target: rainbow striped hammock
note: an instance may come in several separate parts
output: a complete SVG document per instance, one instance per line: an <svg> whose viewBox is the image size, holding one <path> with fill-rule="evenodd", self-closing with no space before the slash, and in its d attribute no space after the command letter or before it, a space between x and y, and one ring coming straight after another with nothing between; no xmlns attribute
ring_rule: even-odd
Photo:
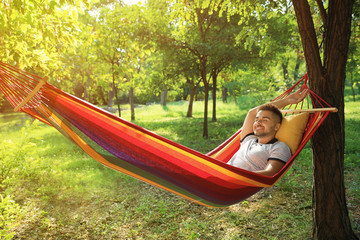
<svg viewBox="0 0 360 240"><path fill-rule="evenodd" d="M271 187L284 175L310 138L332 109L329 105L310 90L305 104L301 103L296 106L292 106L288 112L307 111L311 112L307 126L300 145L290 160L279 173L270 177L261 175L225 164L240 147L239 136L241 129L219 146L207 154L201 153L171 141L152 132L116 116L93 105L60 90L45 81L46 79L26 72L4 63L0 62L0 89L7 99L17 111L22 111L41 121L54 127L78 145L89 155L103 165L163 189L200 204L213 207L224 207L234 204L247 198L265 187ZM284 98L298 85L308 89L306 74L298 83L275 99ZM320 110L313 109L309 106L321 106Z"/></svg>

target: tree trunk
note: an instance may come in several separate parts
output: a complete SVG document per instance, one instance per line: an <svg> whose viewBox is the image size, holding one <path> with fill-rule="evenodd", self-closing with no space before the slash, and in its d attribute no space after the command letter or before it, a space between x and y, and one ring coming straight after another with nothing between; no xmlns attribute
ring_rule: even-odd
<svg viewBox="0 0 360 240"><path fill-rule="evenodd" d="M108 105L108 110L112 111L111 110L113 106L113 101L114 95L113 86L112 84L108 84L110 85L109 88L111 89L108 93L108 102L107 107Z"/></svg>
<svg viewBox="0 0 360 240"><path fill-rule="evenodd" d="M115 80L115 73L113 69L112 74L112 76L113 90L115 94L116 102L118 110L118 114L120 118L121 117L121 113L120 102L118 96L117 85L116 87Z"/></svg>
<svg viewBox="0 0 360 240"><path fill-rule="evenodd" d="M129 98L131 113L131 120L134 121L135 119L135 111L134 96L134 88L132 87L130 87L129 92Z"/></svg>
<svg viewBox="0 0 360 240"><path fill-rule="evenodd" d="M192 117L193 109L193 103L195 99L195 97L196 91L201 81L201 79L197 80L196 84L195 81L195 80L187 78L187 83L189 84L190 88L190 96L188 109L187 113L187 117Z"/></svg>
<svg viewBox="0 0 360 240"><path fill-rule="evenodd" d="M160 102L161 106L166 106L167 102L167 93L168 91L164 86L163 89L161 93L161 97Z"/></svg>
<svg viewBox="0 0 360 240"><path fill-rule="evenodd" d="M217 121L216 114L216 99L217 83L217 76L216 72L213 72L212 76L213 82L213 90L212 92L213 104L212 121L215 122Z"/></svg>
<svg viewBox="0 0 360 240"><path fill-rule="evenodd" d="M203 136L204 138L208 138L208 109L209 91L209 83L207 80L206 68L207 60L206 56L203 56L201 59L201 77L204 84L205 95L204 104L204 115L203 132Z"/></svg>
<svg viewBox="0 0 360 240"><path fill-rule="evenodd" d="M282 63L283 75L284 81L286 84L287 88L290 88L292 85L291 80L289 78L289 70L288 72L289 59L285 59L287 60Z"/></svg>
<svg viewBox="0 0 360 240"><path fill-rule="evenodd" d="M298 81L299 77L299 70L301 62L301 58L300 60L299 56L297 56L296 63L294 70L294 73L293 78L294 76L294 82Z"/></svg>
<svg viewBox="0 0 360 240"><path fill-rule="evenodd" d="M204 138L208 138L208 109L209 91L209 84L206 80L204 83L205 92L204 107L204 119L203 132L203 136Z"/></svg>
<svg viewBox="0 0 360 240"><path fill-rule="evenodd" d="M288 82L289 75L288 70L289 59L286 59L286 61L282 63L283 75L284 81L287 82Z"/></svg>
<svg viewBox="0 0 360 240"><path fill-rule="evenodd" d="M223 103L227 103L228 91L227 87L222 87L222 99Z"/></svg>
<svg viewBox="0 0 360 240"><path fill-rule="evenodd" d="M197 88L193 85L190 85L191 90L190 92L190 96L188 108L187 115L186 117L192 117L193 109L193 105L196 89Z"/></svg>
<svg viewBox="0 0 360 240"><path fill-rule="evenodd" d="M338 108L338 113L331 113L324 123L319 128L312 138L313 160L313 239L357 239L351 227L345 196L344 177L344 148L345 144L344 123L344 89L347 54L350 36L351 16L353 0L329 0L328 15L323 15L323 20L325 20L324 53L324 63L322 66L319 50L309 4L306 0L293 0L293 3L297 19L305 56L311 89L331 105Z"/></svg>

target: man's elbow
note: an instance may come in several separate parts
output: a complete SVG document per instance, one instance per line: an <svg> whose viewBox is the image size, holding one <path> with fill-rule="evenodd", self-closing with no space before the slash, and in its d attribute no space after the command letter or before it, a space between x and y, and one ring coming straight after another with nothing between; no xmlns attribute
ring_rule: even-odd
<svg viewBox="0 0 360 240"><path fill-rule="evenodd" d="M253 108L248 111L248 115L255 116L257 115L258 111L258 107L254 107L256 108Z"/></svg>

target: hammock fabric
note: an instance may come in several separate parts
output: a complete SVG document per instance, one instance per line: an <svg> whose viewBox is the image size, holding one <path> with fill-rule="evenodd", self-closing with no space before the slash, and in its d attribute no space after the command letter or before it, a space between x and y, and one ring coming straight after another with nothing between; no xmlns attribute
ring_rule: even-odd
<svg viewBox="0 0 360 240"><path fill-rule="evenodd" d="M240 147L240 135L241 129L214 150L206 155L171 141L143 128L103 110L91 104L58 89L50 84L43 78L29 73L7 64L0 62L0 90L15 109L24 112L41 121L54 127L77 144L88 154L103 165L181 196L185 198L203 205L214 207L224 207L234 204L247 198L265 187L271 187L284 175L307 142L329 113L327 109L313 112L310 116L307 127L299 147L287 164L275 175L270 177L261 175L225 164ZM316 105L322 108L331 107L310 90L306 101L296 106L292 106L288 109L309 109ZM284 98L298 85L307 89L307 75L276 99Z"/></svg>

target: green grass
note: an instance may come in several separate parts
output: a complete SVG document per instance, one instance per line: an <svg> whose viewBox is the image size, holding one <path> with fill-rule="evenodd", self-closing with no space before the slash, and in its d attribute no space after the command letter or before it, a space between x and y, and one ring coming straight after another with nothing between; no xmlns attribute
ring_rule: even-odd
<svg viewBox="0 0 360 240"><path fill-rule="evenodd" d="M22 238L27 239L307 239L311 238L312 224L311 196L312 176L311 147L307 146L302 152L288 173L272 188L264 190L241 203L222 209L214 209L201 206L102 166L82 152L79 148L51 127L29 118L22 114L0 114L0 213L3 221L0 221L0 239ZM241 125L248 108L257 104L250 99L244 97L237 103L218 103L217 122L211 122L211 110L209 114L209 139L202 139L203 102L195 102L193 118L186 118L187 102L170 103L165 108L158 105L143 106L136 109L136 123L174 141L202 152L210 151L235 132ZM360 116L359 102L346 102L346 130L345 173L349 210L354 229L359 232L360 211L359 207L360 191L359 183L360 149L358 145ZM129 111L123 111L123 118L130 119Z"/></svg>

